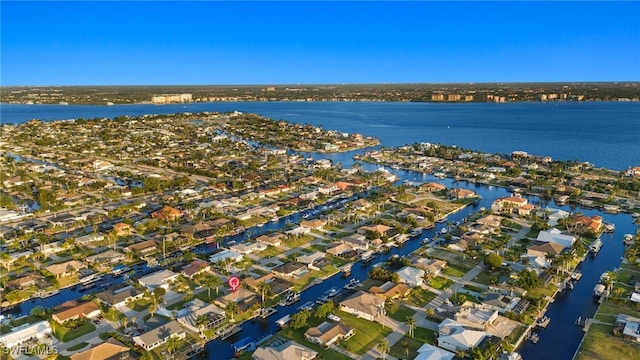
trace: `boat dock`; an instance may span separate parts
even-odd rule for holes
[[[536,326],[540,327],[541,328],[546,328],[550,322],[550,318],[546,316],[543,316],[536,321]]]

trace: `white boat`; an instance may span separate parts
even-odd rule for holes
[[[604,231],[608,233],[610,233],[615,231],[615,224],[611,223],[605,223],[604,226]]]
[[[593,254],[597,254],[600,250],[600,249],[603,244],[599,237],[590,245],[590,250]]]
[[[360,285],[360,281],[357,279],[353,278],[343,287],[346,289],[350,290],[355,288]]]
[[[410,233],[410,236],[413,237],[419,236],[422,233],[423,229],[421,228],[415,228],[417,229],[413,229]]]

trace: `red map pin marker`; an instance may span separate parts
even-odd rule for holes
[[[240,287],[240,283],[241,281],[239,277],[235,276],[232,276],[228,278],[228,284],[231,288],[233,292],[234,294],[239,287]]]

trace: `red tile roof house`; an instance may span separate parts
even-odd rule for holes
[[[83,318],[92,318],[100,314],[100,307],[91,301],[83,303],[79,303],[75,300],[65,301],[64,303],[53,308],[52,319],[61,324],[66,321]]]
[[[510,213],[525,205],[529,202],[527,201],[529,200],[519,197],[510,196],[512,197],[501,198],[496,200],[492,203],[491,210],[495,212],[505,212]]]
[[[174,221],[181,217],[182,216],[182,212],[181,211],[170,206],[165,206],[159,210],[154,212],[151,214],[152,218],[158,219],[164,221]]]
[[[132,229],[130,225],[123,223],[118,223],[113,225],[113,230],[116,236],[126,236],[131,234],[132,233]]]

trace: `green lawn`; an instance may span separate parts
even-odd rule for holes
[[[413,288],[406,302],[412,305],[419,307],[423,307],[427,305],[431,301],[438,296],[434,293],[427,290],[417,287]]]
[[[85,342],[81,342],[81,343],[75,345],[68,348],[67,351],[74,351],[79,350],[83,348],[89,344]]]
[[[399,305],[396,311],[392,312],[391,312],[387,310],[387,315],[393,319],[397,321],[404,322],[406,322],[407,318],[408,317],[412,316],[417,312],[414,310],[401,305]]]
[[[489,268],[486,268],[475,277],[472,281],[478,283],[486,285],[490,285],[494,281],[498,281],[502,276],[509,275],[506,271],[498,269],[494,270],[490,270]]]
[[[354,336],[348,340],[341,343],[340,346],[352,353],[358,355],[364,355],[367,351],[375,346],[385,338],[389,334],[393,331],[387,327],[382,327],[384,326],[377,322],[372,322],[364,319],[358,318],[350,314],[338,310],[337,315],[342,318],[343,322],[347,325],[356,329]]]
[[[435,344],[436,342],[436,336],[435,331],[424,328],[416,327],[414,330],[414,336],[412,337],[407,334],[390,348],[390,355],[399,358],[414,359],[417,355],[417,351],[424,343]]]
[[[294,237],[293,241],[286,243],[286,247],[287,246],[291,248],[295,248],[307,243],[315,239],[315,238],[309,235],[303,235],[298,237]]]
[[[149,308],[149,305],[153,302],[149,299],[145,298],[141,298],[132,302],[127,303],[127,307],[128,307],[133,310],[138,312]]]
[[[311,284],[314,280],[319,279],[323,279],[328,277],[338,272],[338,269],[332,265],[328,265],[323,268],[319,271],[310,271],[302,277],[297,279],[293,282],[294,286],[293,287],[294,291],[300,291],[304,289]]]
[[[481,293],[485,290],[483,288],[476,286],[466,284],[462,287],[464,288],[471,291],[479,293]]]
[[[460,277],[465,276],[463,275],[467,273],[465,271],[461,269],[456,266],[447,266],[443,271],[444,274],[455,277]]]
[[[84,322],[83,324],[74,329],[69,329],[61,325],[54,321],[51,322],[54,335],[62,342],[68,342],[77,338],[84,335],[88,334],[92,332],[96,329],[95,325],[89,321]]]
[[[640,358],[640,347],[636,344],[630,342],[612,334],[612,325],[593,324],[588,331],[576,356],[576,360],[617,359],[636,359]]]
[[[268,248],[256,254],[261,258],[268,258],[279,255],[280,254],[284,252],[284,249],[278,248],[280,247],[269,246]]]
[[[38,317],[30,315],[26,315],[28,316],[21,317],[11,321],[10,324],[12,327],[16,327],[27,323],[33,323],[44,320],[43,318]]]
[[[437,276],[439,277],[434,277],[430,279],[429,285],[434,288],[439,290],[443,290],[447,288],[453,284],[453,281],[446,278],[441,277]]]

